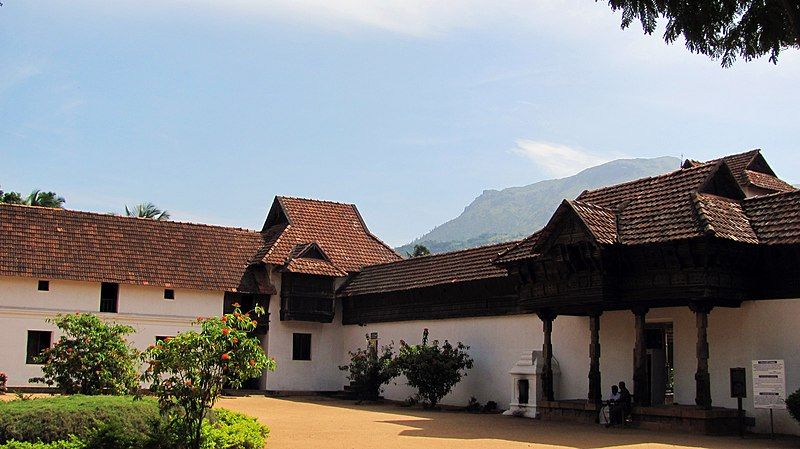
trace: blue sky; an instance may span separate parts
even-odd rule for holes
[[[603,2],[554,0],[372,1],[273,0],[45,1],[5,0],[0,10],[0,181],[4,190],[52,189],[66,197],[68,208],[106,212],[122,210],[123,205],[151,201],[173,213],[173,219],[259,228],[274,194],[302,196],[357,203],[371,230],[392,245],[403,244],[456,215],[484,189],[523,185],[544,179],[569,175],[596,163],[621,157],[682,156],[701,160],[759,147],[782,178],[800,183],[798,105],[800,101],[800,54],[787,50],[776,67],[764,59],[722,70],[718,63],[633,29],[619,30],[619,18]]]

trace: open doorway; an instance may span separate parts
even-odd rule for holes
[[[674,393],[674,375],[673,322],[661,322],[657,323],[645,323],[645,338],[647,353],[647,366],[649,382],[649,394],[652,405],[672,404]]]

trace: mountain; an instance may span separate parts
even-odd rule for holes
[[[620,159],[586,169],[570,177],[542,181],[522,187],[512,187],[501,190],[486,190],[468,205],[459,216],[436,227],[428,233],[406,245],[395,249],[402,254],[411,253],[415,244],[423,244],[434,253],[449,251],[522,238],[543,227],[562,199],[573,199],[583,191],[620,183],[644,177],[653,176],[676,170],[680,167],[680,160],[672,156],[647,159]]]

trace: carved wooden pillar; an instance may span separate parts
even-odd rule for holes
[[[708,363],[709,355],[709,347],[707,337],[708,315],[714,306],[706,303],[696,303],[690,305],[690,309],[694,312],[696,317],[697,335],[696,353],[697,355],[697,370],[695,374],[696,388],[696,395],[695,402],[699,409],[711,409],[712,404],[710,384],[710,376]]]
[[[545,400],[550,401],[554,401],[554,383],[552,365],[552,330],[553,322],[557,315],[551,311],[543,310],[538,313],[539,318],[541,319],[543,324],[544,340],[542,353],[543,359],[543,364],[541,377],[542,385],[542,392]]]
[[[600,339],[600,318],[602,311],[589,316],[590,340],[589,350],[590,360],[590,366],[588,378],[589,380],[589,388],[588,399],[590,403],[602,404],[602,389],[601,382],[600,359],[601,350]]]
[[[646,406],[650,406],[649,381],[647,374],[647,354],[645,338],[645,318],[648,308],[636,308],[631,311],[633,311],[635,318],[635,335],[634,360],[633,384],[634,390],[634,401],[637,405]]]

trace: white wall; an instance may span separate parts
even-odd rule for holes
[[[344,385],[344,375],[337,369],[342,362],[341,306],[337,304],[336,314],[332,323],[319,323],[299,321],[280,321],[280,273],[272,275],[272,281],[278,292],[272,295],[269,306],[270,319],[268,337],[265,341],[265,348],[269,356],[276,360],[277,366],[276,371],[267,373],[265,377],[265,389],[273,391],[340,391]],[[293,333],[311,333],[311,361],[293,361]]]
[[[769,432],[769,410],[754,410],[753,405],[751,362],[757,359],[785,359],[787,395],[800,388],[800,354],[797,337],[798,319],[800,315],[800,299],[788,300],[756,301],[745,302],[740,308],[714,308],[709,316],[708,338],[710,355],[709,368],[711,376],[712,402],[714,406],[736,408],[737,400],[730,397],[729,368],[738,367],[746,368],[748,383],[748,396],[743,402],[748,416],[756,416],[757,432]],[[695,394],[696,350],[697,332],[694,314],[687,307],[651,309],[647,316],[647,322],[673,322],[674,337],[675,403],[693,405]],[[601,319],[601,368],[604,398],[611,384],[623,379],[632,387],[634,332],[633,314],[629,311],[606,312]],[[774,410],[775,432],[800,435],[800,425],[783,410]]]
[[[61,336],[54,325],[47,323],[46,319],[61,313],[90,312],[110,321],[132,326],[137,331],[128,338],[135,347],[142,350],[155,341],[155,336],[171,336],[192,327],[192,323],[197,316],[221,315],[224,293],[193,290],[175,289],[175,300],[163,300],[164,288],[158,287],[120,285],[119,294],[118,313],[99,313],[100,293],[100,283],[57,280],[50,280],[50,291],[37,291],[38,278],[0,277],[0,359],[0,371],[7,372],[9,386],[42,386],[42,384],[30,384],[27,379],[42,375],[39,365],[26,365],[27,330],[53,330],[53,342]]]
[[[471,347],[468,352],[475,362],[474,366],[450,394],[443,399],[442,404],[464,406],[473,395],[480,402],[495,401],[501,409],[507,408],[512,396],[512,380],[508,372],[525,352],[542,349],[543,338],[542,324],[536,315],[518,315],[501,317],[488,317],[379,323],[362,326],[350,325],[344,327],[344,351],[341,364],[345,364],[349,360],[348,351],[366,347],[365,334],[378,331],[379,345],[385,345],[393,341],[397,351],[401,339],[410,344],[421,343],[423,329],[429,328],[429,340],[449,340],[452,344],[459,341]],[[559,317],[555,321],[553,335],[554,355],[563,370],[581,370],[584,378],[588,373],[588,322],[585,318]],[[581,398],[586,396],[588,389],[587,381],[575,376],[561,377],[556,386],[557,394],[562,397]],[[393,400],[404,400],[414,394],[414,390],[406,385],[405,377],[399,377],[386,387],[384,396]]]

